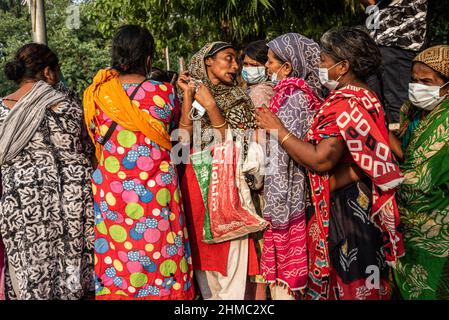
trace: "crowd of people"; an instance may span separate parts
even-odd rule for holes
[[[344,300],[449,299],[449,166],[445,166],[449,153],[449,45],[426,47],[412,34],[406,50],[384,35],[370,33],[363,27],[337,27],[325,32],[318,43],[298,33],[287,33],[267,42],[261,40],[249,43],[240,51],[231,43],[219,41],[207,44],[192,56],[188,69],[178,76],[153,67],[155,40],[148,29],[134,25],[120,26],[112,41],[111,66],[98,71],[82,98],[60,82],[60,63],[55,53],[45,45],[33,43],[21,47],[5,68],[6,77],[17,84],[17,90],[0,99],[0,161],[1,183],[0,218],[0,299],[194,300]],[[242,173],[251,196],[240,191],[235,203],[249,202],[268,227],[239,237],[214,243],[205,241],[211,203],[204,199],[204,185],[190,156],[215,150],[231,134],[242,137],[242,154],[256,165]],[[416,0],[415,9],[407,23],[420,24],[426,1]],[[383,9],[393,11],[405,6],[404,1],[394,1]],[[187,151],[186,161],[179,161],[178,151]],[[396,61],[411,56],[409,66]],[[264,168],[276,162],[275,170],[269,173]],[[235,181],[219,181],[233,186]]]

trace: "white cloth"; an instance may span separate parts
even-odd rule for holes
[[[274,285],[276,286],[270,288],[270,292],[273,300],[295,300],[295,297],[292,295],[288,293],[288,289],[285,288],[285,287],[277,285]]]

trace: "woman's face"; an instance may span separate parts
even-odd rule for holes
[[[212,83],[216,85],[221,83],[227,85],[233,85],[239,70],[239,66],[237,60],[237,55],[235,49],[229,48],[218,52],[212,57],[207,58],[205,62],[207,69],[208,76]]]
[[[412,70],[412,82],[417,83],[428,86],[437,86],[442,87],[440,86],[446,85],[444,79],[434,70],[425,64],[420,62],[414,62]],[[444,96],[449,93],[449,83],[446,86],[440,89],[440,96]]]
[[[336,65],[338,62],[334,60],[331,56],[323,52],[321,52],[320,57],[320,68],[323,68],[328,69],[328,76],[329,80],[335,80],[340,77],[340,73],[339,72],[341,71],[339,67],[341,65]]]
[[[291,63],[287,62],[283,63],[277,59],[274,53],[270,48],[268,51],[268,60],[266,64],[264,65],[267,67],[268,75],[271,79],[273,75],[275,72],[277,76],[277,80],[282,80],[287,77],[289,76],[292,71]]]

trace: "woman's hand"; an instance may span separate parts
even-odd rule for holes
[[[201,84],[200,84],[198,90],[195,95],[195,100],[199,103],[208,111],[209,111],[214,108],[216,108],[216,103],[214,98],[209,90],[205,85]]]
[[[271,133],[271,131],[275,131],[277,130],[278,132],[286,130],[283,124],[279,118],[270,110],[266,107],[259,107],[257,108],[256,109],[256,123],[259,128],[264,129]]]
[[[184,93],[184,94],[192,96],[195,94],[195,87],[187,70],[180,75],[178,79],[177,84],[181,89]]]

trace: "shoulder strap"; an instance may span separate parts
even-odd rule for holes
[[[105,145],[112,135],[115,130],[117,126],[117,123],[113,121],[107,132],[103,138],[98,142],[102,145]],[[140,88],[143,84],[145,82],[150,79],[145,78],[141,83],[137,86],[129,97],[131,101],[132,101]]]

